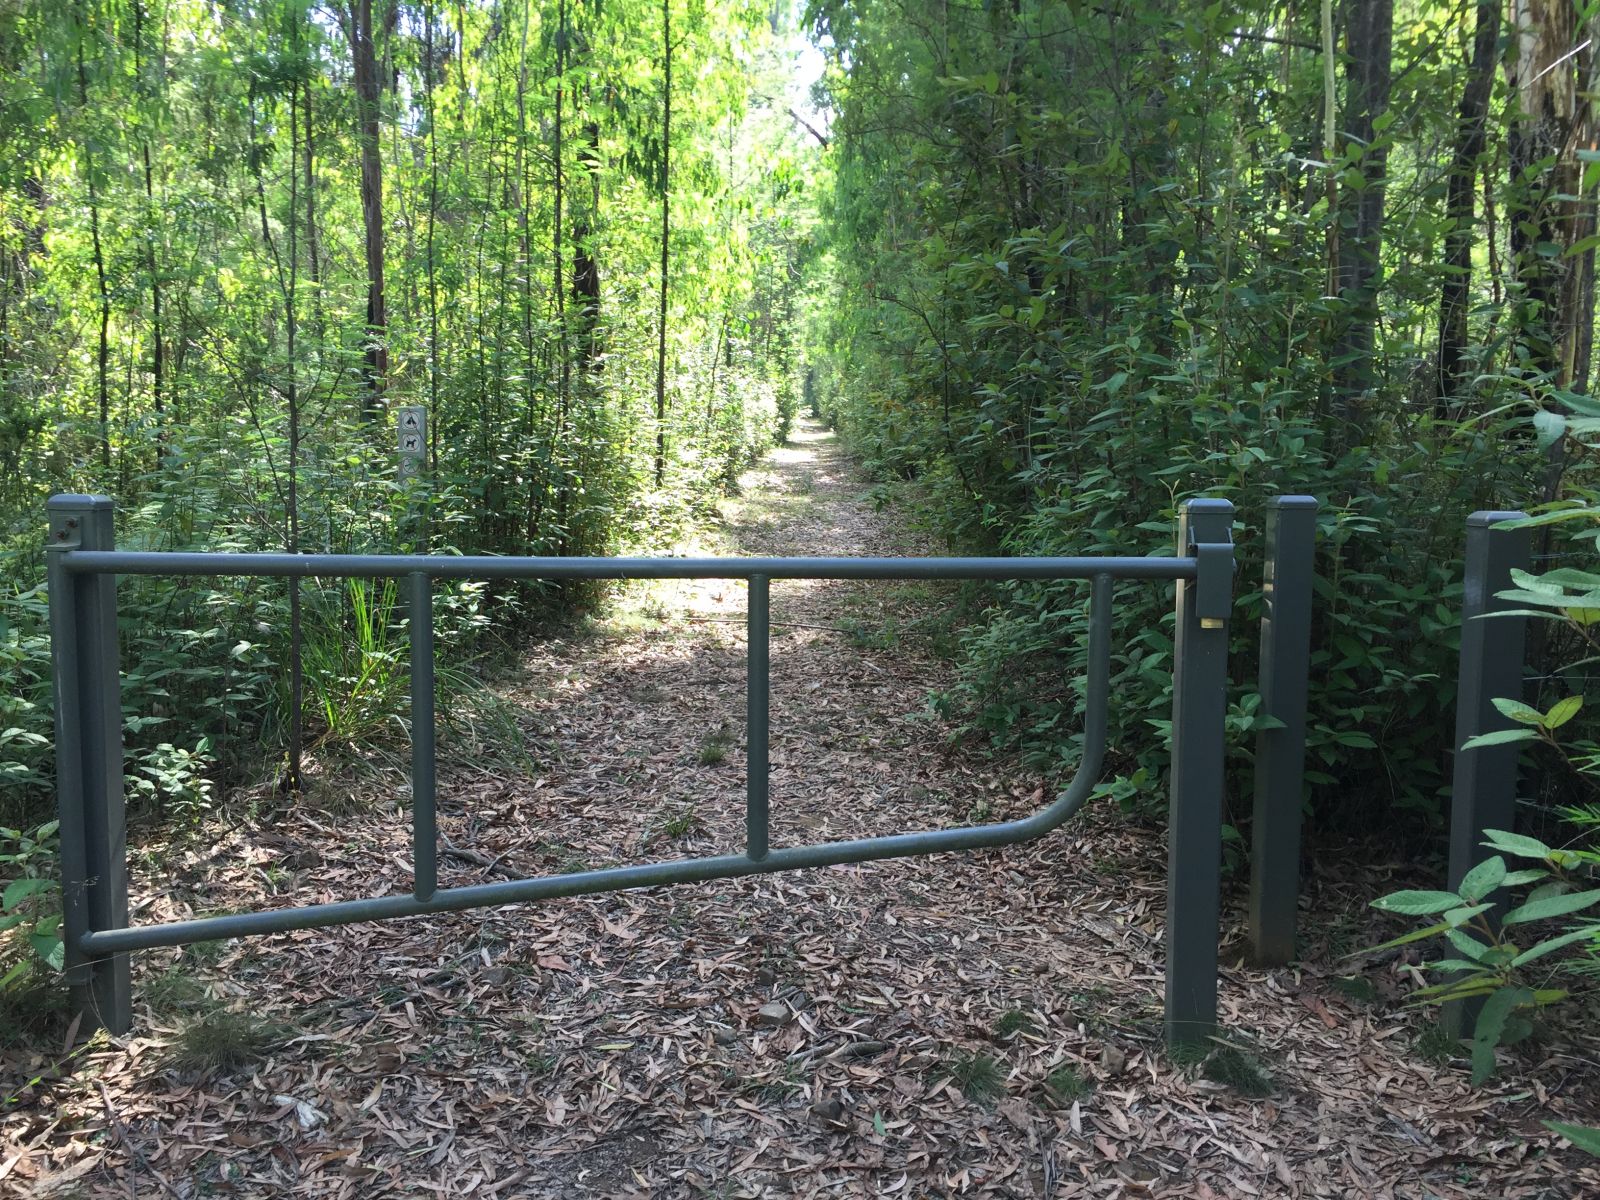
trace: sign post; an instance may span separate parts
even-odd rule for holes
[[[396,414],[400,479],[412,479],[420,474],[425,463],[427,451],[427,415],[425,407],[417,404],[397,407]]]

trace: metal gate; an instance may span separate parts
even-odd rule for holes
[[[1081,808],[1098,780],[1105,749],[1114,582],[1176,582],[1171,800],[1165,1013],[1168,1042],[1195,1041],[1215,1028],[1226,663],[1233,577],[1232,504],[1214,499],[1190,500],[1179,513],[1176,557],[916,558],[588,558],[134,552],[115,549],[113,503],[103,496],[60,495],[50,499],[48,569],[67,978],[78,1010],[116,1034],[132,1023],[129,953],[148,948],[644,887],[1014,844],[1040,838]],[[129,926],[116,576],[127,574],[200,577],[234,576],[391,578],[403,584],[409,607],[414,876],[412,893],[139,926]],[[444,889],[437,886],[432,581],[440,579],[693,579],[748,580],[746,841],[742,852]],[[769,602],[773,582],[798,579],[907,580],[1088,580],[1091,592],[1083,757],[1070,783],[1054,802],[1028,817],[1007,822],[800,846],[770,846],[768,788]]]

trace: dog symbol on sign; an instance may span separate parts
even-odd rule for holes
[[[414,454],[421,452],[421,438],[417,435],[409,434],[402,437],[402,453]]]

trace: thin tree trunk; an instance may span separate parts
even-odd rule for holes
[[[515,195],[518,211],[519,274],[522,295],[521,318],[525,403],[522,453],[526,456],[529,480],[525,500],[524,543],[531,548],[536,540],[543,513],[545,478],[534,479],[536,458],[538,374],[532,326],[532,248],[530,230],[531,191],[528,165],[526,100],[528,69],[529,5],[524,5],[516,96],[518,118],[515,162],[516,176]]]
[[[1354,160],[1364,179],[1362,187],[1345,190],[1344,230],[1339,241],[1337,293],[1348,307],[1334,350],[1335,423],[1344,446],[1360,444],[1363,402],[1375,385],[1374,352],[1378,292],[1381,281],[1381,251],[1387,150],[1375,142],[1374,121],[1386,111],[1390,92],[1393,0],[1347,0],[1345,7],[1348,93],[1344,127],[1347,140],[1362,148]]]
[[[590,243],[599,221],[600,190],[599,171],[600,167],[599,128],[597,121],[590,120],[585,125],[586,149],[579,154],[591,184],[587,213],[575,220],[573,232],[573,263],[571,284],[574,304],[578,307],[581,351],[584,372],[589,373],[598,370],[600,363],[598,332],[601,294],[598,267]]]
[[[1464,360],[1468,339],[1468,314],[1471,285],[1471,264],[1474,242],[1475,186],[1478,164],[1486,146],[1486,120],[1493,79],[1495,52],[1500,20],[1498,0],[1482,0],[1477,6],[1472,58],[1458,109],[1457,130],[1447,191],[1446,216],[1451,225],[1445,237],[1445,276],[1441,285],[1435,414],[1445,418],[1452,397],[1458,399],[1465,383]]]
[[[437,473],[439,440],[438,393],[439,368],[438,363],[439,330],[435,252],[435,236],[438,205],[438,157],[436,131],[437,116],[434,101],[435,52],[434,47],[434,10],[431,2],[425,6],[425,101],[428,124],[429,194],[426,233],[426,259],[429,323],[429,423],[431,470]]]
[[[152,397],[157,426],[158,442],[164,438],[164,345],[162,315],[162,294],[156,252],[155,224],[160,216],[153,195],[153,172],[149,138],[141,137],[141,150],[146,207],[145,224],[145,265],[149,280],[152,310]],[[145,90],[143,60],[144,6],[142,0],[134,0],[134,40],[136,93],[142,97]]]
[[[670,12],[671,0],[662,0],[662,19],[664,63],[663,122],[661,186],[660,275],[655,413],[657,428],[654,474],[655,485],[660,488],[664,478],[666,443],[666,400],[665,383],[669,271],[670,222],[670,166],[672,87],[672,50]]]
[[[380,408],[388,371],[384,263],[384,239],[380,126],[380,104],[382,83],[377,64],[372,0],[351,0],[347,14],[346,31],[352,54],[352,66],[359,118],[360,188],[363,214],[365,263],[367,276],[365,375],[367,393],[363,407],[369,417]]]
[[[290,116],[290,151],[288,223],[288,280],[285,298],[287,376],[286,387],[288,435],[287,490],[287,554],[300,553],[300,524],[298,506],[298,460],[301,437],[297,369],[298,197],[296,193],[298,177],[296,159],[299,143],[296,99],[292,87],[286,100]],[[296,796],[302,790],[303,634],[300,579],[293,576],[289,581],[290,629],[290,710],[288,788]],[[293,47],[299,53],[298,26]]]
[[[308,277],[311,284],[313,307],[313,331],[320,335],[322,330],[320,251],[317,232],[312,85],[308,74],[303,90],[305,127],[304,132],[304,178]]]
[[[556,40],[556,68],[557,80],[553,127],[554,149],[554,219],[552,239],[554,291],[557,315],[560,359],[559,367],[558,408],[564,420],[567,390],[570,379],[570,364],[568,352],[568,334],[565,321],[564,243],[563,230],[564,188],[564,111],[567,32],[567,0],[558,0]]]
[[[109,415],[109,383],[108,379],[110,302],[100,227],[99,203],[95,180],[95,160],[92,136],[86,135],[83,139],[87,188],[90,212],[92,253],[96,276],[99,307],[99,323],[97,369],[98,406],[101,467],[109,473],[110,466]],[[89,35],[87,20],[81,4],[76,9],[79,27],[76,61],[80,106],[85,115],[88,110],[87,76],[83,46]]]

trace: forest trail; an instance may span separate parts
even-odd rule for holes
[[[1221,1006],[1229,1037],[1272,1071],[1270,1098],[1170,1066],[1159,1051],[1165,841],[1101,807],[1032,846],[599,896],[143,955],[136,969],[136,1036],[95,1050],[50,1092],[51,1109],[0,1161],[25,1194],[383,1196],[1247,1196],[1571,1195],[1572,1178],[1517,1154],[1514,1132],[1544,1111],[1536,1101],[1494,1102],[1417,1059],[1405,1023],[1334,987],[1337,927],[1321,921],[1299,971],[1248,972],[1226,953]],[[540,643],[499,690],[527,734],[528,761],[512,768],[460,734],[441,742],[441,832],[461,854],[441,861],[441,885],[732,850],[743,843],[744,585],[696,581],[633,586],[594,629]],[[772,803],[774,845],[1022,816],[1043,801],[1043,780],[954,746],[925,699],[948,675],[922,633],[952,595],[929,585],[800,582],[773,584]],[[190,854],[176,887],[136,869],[137,918],[173,919],[209,909],[309,903],[410,887],[405,811],[392,798],[370,806],[287,813]],[[729,500],[715,541],[679,550],[746,554],[927,553],[927,547],[826,431],[807,421]],[[177,1036],[205,998],[275,1029],[258,1061],[205,1075],[174,1065]],[[1382,882],[1345,861],[1339,886],[1370,896]],[[1330,913],[1355,907],[1317,880],[1312,895]]]

